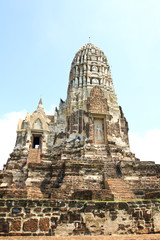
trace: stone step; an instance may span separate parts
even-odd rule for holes
[[[30,149],[28,156],[27,163],[40,163],[40,149]]]
[[[119,176],[117,170],[117,168],[115,162],[111,161],[107,162],[109,161],[104,161],[104,165],[106,174],[108,178],[118,178]]]
[[[30,186],[32,187],[27,187],[27,198],[37,198],[35,199],[43,198],[43,195],[40,189],[41,188],[39,188],[35,186]]]
[[[106,188],[108,187],[111,191],[111,192],[114,196],[114,200],[117,201],[123,201],[132,200],[136,199],[136,196],[135,195],[131,189],[130,185],[122,179],[118,178],[116,180],[116,178],[114,179],[107,179],[106,184]]]

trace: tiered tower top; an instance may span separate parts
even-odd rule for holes
[[[96,61],[103,63],[102,62],[106,63],[106,59],[107,60],[105,55],[104,54],[104,53],[100,48],[95,45],[91,43],[88,43],[86,44],[79,49],[74,58],[72,64],[72,66],[78,63],[83,63],[87,61],[85,60],[89,60]]]
[[[107,59],[103,52],[98,47],[93,44],[89,43],[88,43],[79,49],[79,50],[76,54],[72,62],[69,80],[69,84],[68,91],[69,91],[73,88],[86,87],[92,85],[97,85],[106,86],[106,87],[110,85],[111,80],[111,76],[110,69]]]
[[[91,43],[87,43],[79,49],[74,58],[72,62],[71,67],[69,78],[68,90],[67,97],[67,105],[70,107],[75,100],[77,95],[79,100],[78,104],[82,105],[82,102],[86,101],[89,96],[91,91],[93,87],[97,86],[101,88],[104,92],[105,96],[108,100],[108,105],[112,108],[117,108],[117,100],[113,85],[113,83],[110,68],[107,58],[102,50],[93,44]],[[114,103],[115,104],[110,104],[110,99],[112,99],[112,103]]]

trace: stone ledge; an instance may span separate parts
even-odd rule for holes
[[[74,236],[64,237],[60,236],[58,237],[50,236],[52,237],[42,236],[38,237],[34,236],[33,237],[28,236],[20,237],[15,236],[13,237],[7,237],[7,240],[118,240],[116,239],[123,240],[160,240],[160,234],[143,234],[139,235],[123,235],[105,236]],[[6,240],[6,237],[0,237],[0,240]]]

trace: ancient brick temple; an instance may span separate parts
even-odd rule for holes
[[[0,173],[0,194],[1,198],[15,198],[63,200],[131,200],[141,198],[151,198],[159,195],[160,181],[160,166],[152,162],[142,162],[131,153],[128,138],[128,124],[121,108],[118,104],[116,95],[114,90],[110,67],[107,58],[99,48],[92,44],[88,43],[82,47],[76,54],[71,65],[66,102],[60,99],[59,110],[57,107],[54,115],[46,115],[41,98],[36,110],[31,114],[28,113],[25,120],[19,120],[15,147],[2,171]]]

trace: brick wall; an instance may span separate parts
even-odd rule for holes
[[[156,233],[160,232],[160,200],[129,202],[104,202],[70,201],[58,201],[36,200],[0,200],[0,236],[27,236],[34,235],[32,236],[62,235],[66,236],[73,235],[100,235],[123,234],[133,234]]]

